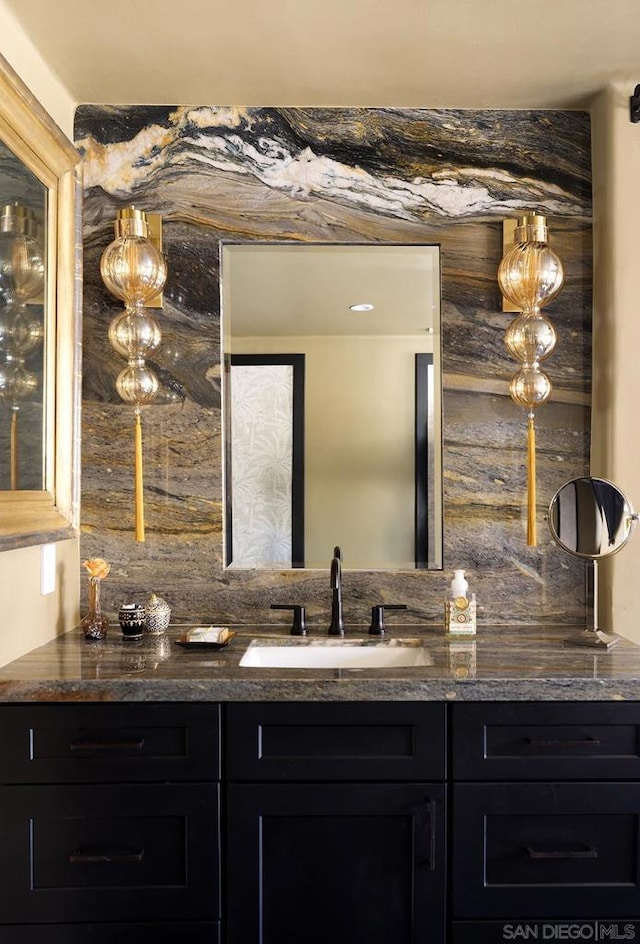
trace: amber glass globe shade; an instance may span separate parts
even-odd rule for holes
[[[535,365],[531,366],[525,366],[515,373],[510,384],[510,395],[517,404],[532,410],[546,402],[552,392],[552,386],[548,376]]]
[[[111,321],[108,332],[109,339],[114,349],[123,356],[129,358],[144,358],[157,349],[161,341],[161,333],[157,320],[148,310],[141,308],[127,308]]]
[[[38,379],[35,373],[25,368],[23,364],[19,363],[8,362],[0,365],[0,398],[5,400],[16,401],[29,399],[38,387]]]
[[[151,402],[157,392],[159,384],[157,377],[154,371],[142,362],[133,362],[122,370],[116,379],[115,385],[118,393],[123,401],[139,406]]]
[[[45,266],[42,248],[35,238],[29,235],[12,233],[1,233],[0,238],[0,278],[10,293],[18,302],[23,304],[38,295],[43,289],[45,277]]]
[[[105,250],[100,260],[100,272],[107,289],[117,298],[123,301],[127,307],[143,306],[153,299],[163,288],[166,278],[166,263],[161,253],[148,238],[135,235],[118,236]]]
[[[30,311],[28,306],[12,305],[0,311],[0,350],[14,357],[24,357],[33,352],[40,344],[44,335],[44,327],[42,319],[34,311]]]
[[[562,264],[558,256],[545,242],[528,242],[515,245],[505,255],[500,263],[498,271],[498,282],[503,296],[520,311],[538,310],[550,302],[561,290],[564,280],[564,274]]]
[[[550,355],[555,348],[557,337],[555,329],[552,323],[538,312],[524,312],[514,319],[508,326],[505,333],[505,345],[510,354],[516,359],[528,364],[542,360]]]

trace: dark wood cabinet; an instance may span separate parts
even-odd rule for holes
[[[445,717],[442,705],[268,705],[228,705],[227,769],[232,780],[227,787],[227,944],[261,941],[265,944],[327,944],[353,944],[360,941],[370,944],[436,944],[445,940],[446,850],[445,839],[446,799],[444,782],[424,782],[425,774],[445,779]]]
[[[633,704],[594,704],[504,703],[451,705],[452,749],[452,944],[502,944],[506,940],[634,940],[640,938],[640,782],[640,706]]]
[[[179,940],[201,944],[218,941],[220,932],[220,755],[219,706],[138,704],[5,706],[0,712],[0,735],[4,739],[0,775],[0,840],[5,862],[0,890],[0,940],[5,944],[134,942]]]
[[[640,703],[285,703],[176,704],[4,705],[0,711],[0,842],[4,864],[0,895],[0,942],[6,944],[254,944],[490,944],[524,940],[640,941]]]
[[[358,940],[372,944],[413,944],[444,941],[445,855],[445,801],[443,784],[231,784],[228,789],[228,886],[227,941],[231,944],[252,941],[268,944],[295,944],[299,939],[311,944],[352,944]]]

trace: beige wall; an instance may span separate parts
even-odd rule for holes
[[[0,52],[13,68],[69,139],[73,141],[73,121],[75,108],[77,104],[70,96],[55,74],[51,71],[11,12],[6,7],[4,0],[0,0]]]
[[[40,566],[41,552],[39,546],[0,553],[0,599],[2,607],[2,617],[0,621],[0,664],[4,664],[70,628],[78,622],[79,576],[79,541],[67,540],[56,544],[57,567],[55,592],[44,596],[40,595]],[[0,51],[70,140],[72,139],[73,117],[75,103],[41,58],[30,41],[0,0]]]
[[[40,592],[41,547],[24,548],[0,554],[0,580],[2,607],[2,618],[0,624],[0,662],[4,664],[73,627],[78,621],[79,575],[78,540],[67,540],[56,543],[56,569],[55,592],[42,596]]]
[[[595,274],[594,279],[594,367],[592,473],[612,480],[623,490],[636,509],[640,509],[640,287],[639,279],[640,161],[640,124],[631,124],[629,116],[629,97],[636,82],[629,80],[614,83],[599,95],[592,114],[593,149]],[[600,626],[640,642],[640,621],[638,617],[637,584],[640,571],[640,534],[639,530],[628,545],[601,570]]]

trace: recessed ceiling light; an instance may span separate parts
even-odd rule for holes
[[[360,303],[354,304],[349,306],[350,310],[353,311],[363,312],[370,311],[374,309],[374,305],[370,303]]]

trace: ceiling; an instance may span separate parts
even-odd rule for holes
[[[640,14],[638,0],[346,0],[109,0],[108,4],[88,0],[3,0],[75,101],[121,104],[190,104],[370,106],[478,108],[527,108],[588,107],[594,94],[615,78],[640,81]]]
[[[439,249],[434,246],[361,246],[240,244],[224,246],[222,258],[225,315],[230,317],[232,337],[317,336],[424,336],[435,331],[439,324]],[[364,303],[374,306],[368,311],[352,311],[350,305]]]

